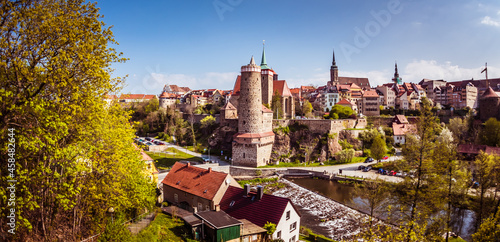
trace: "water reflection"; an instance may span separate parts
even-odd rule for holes
[[[290,181],[305,188],[323,195],[343,204],[366,213],[369,213],[365,206],[366,202],[360,197],[354,197],[354,187],[351,185],[341,184],[336,181],[308,178],[291,178]],[[476,221],[476,215],[474,211],[458,208],[453,208],[452,213],[452,230],[457,234],[467,241],[471,241],[471,234],[475,231],[474,225]],[[384,211],[381,215],[380,212],[378,218],[384,219],[388,216]],[[393,204],[394,207],[399,207],[398,204]]]

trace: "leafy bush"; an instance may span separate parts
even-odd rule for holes
[[[355,154],[355,150],[351,148],[352,149],[347,149],[340,151],[335,154],[335,159],[341,163],[348,163],[352,162],[353,159]]]

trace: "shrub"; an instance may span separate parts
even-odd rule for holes
[[[338,152],[335,154],[335,158],[338,162],[343,163],[347,163],[352,162],[353,158],[354,158],[355,150],[351,148],[350,149],[346,149]]]

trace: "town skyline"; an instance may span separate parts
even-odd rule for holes
[[[267,63],[293,88],[311,84],[324,86],[329,78],[332,51],[335,50],[340,76],[367,77],[374,86],[389,82],[394,74],[394,62],[398,63],[400,74],[404,82],[419,82],[424,78],[457,81],[469,79],[484,79],[481,71],[487,61],[490,78],[500,76],[500,51],[493,42],[500,37],[500,4],[493,1],[455,2],[449,1],[436,2],[428,1],[394,1],[355,3],[320,1],[314,4],[274,2],[224,1],[219,0],[193,4],[181,2],[169,2],[140,5],[125,2],[119,6],[109,2],[98,3],[106,23],[113,25],[112,29],[119,44],[116,48],[131,60],[123,64],[114,64],[115,71],[114,76],[128,76],[123,93],[139,93],[158,94],[164,84],[184,86],[188,85],[195,89],[216,88],[226,90],[232,89],[241,63],[247,63],[252,54],[259,63],[262,50],[262,40],[266,42]]]

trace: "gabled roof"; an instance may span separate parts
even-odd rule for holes
[[[399,124],[407,124],[409,123],[407,119],[404,115],[396,115],[394,119],[394,123],[395,122]]]
[[[348,84],[353,83],[355,84],[361,88],[370,88],[370,84],[368,78],[349,77],[338,77],[338,80],[339,84]]]
[[[242,222],[232,217],[223,211],[202,211],[204,212],[199,212],[195,214],[203,220],[211,225],[211,226],[217,228],[215,229],[220,229],[239,225],[243,224]]]
[[[221,172],[213,171],[210,169],[205,169],[192,166],[189,163],[187,164],[176,162],[162,182],[165,185],[169,186],[205,199],[212,200],[226,179],[228,174]]]
[[[245,193],[244,189],[230,186],[227,190],[220,203],[221,209],[231,216],[238,219],[246,219],[258,226],[263,227],[268,222],[278,224],[289,202],[300,216],[299,212],[288,198],[284,198],[272,195],[266,194],[259,200],[255,192],[250,192],[248,196]]]
[[[284,96],[288,97],[292,96],[292,95],[285,80],[274,80],[273,83],[273,95],[277,90],[278,92],[282,97]]]
[[[407,134],[408,133],[412,133],[416,131],[416,127],[414,125],[410,124],[400,124],[394,123],[392,124],[393,130],[393,132],[395,136],[402,136]]]
[[[238,75],[233,89],[233,94],[231,95],[235,96],[239,96],[240,90],[241,79],[241,75]]]
[[[263,105],[262,106],[262,111],[265,113],[273,113],[273,111],[272,111]]]
[[[336,104],[341,105],[347,105],[352,106],[352,102],[351,104],[348,100],[345,99],[342,99],[342,100],[336,103]]]
[[[376,90],[368,90],[363,93],[363,97],[379,97],[379,96]]]
[[[234,105],[229,102],[221,108],[224,110],[236,110],[236,106],[235,108]]]
[[[146,95],[145,94],[144,99],[154,99],[158,97],[155,95]]]

